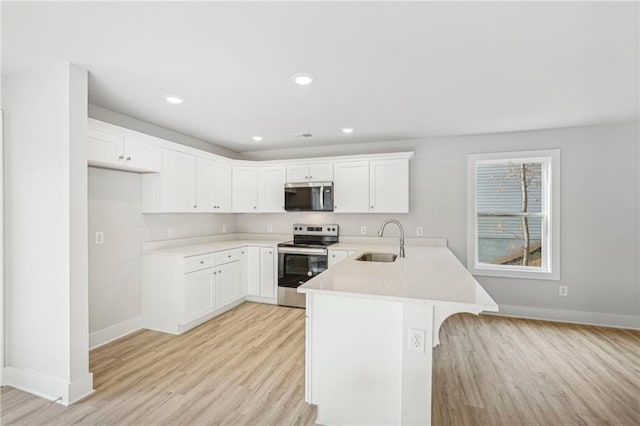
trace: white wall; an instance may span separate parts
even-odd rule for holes
[[[89,104],[89,117],[126,128],[191,147],[230,158],[238,158],[237,152],[224,148],[209,142],[205,141],[147,122],[103,108],[96,105]]]
[[[88,370],[88,326],[86,220],[87,193],[86,180],[86,155],[87,71],[66,63],[56,62],[5,76],[4,86],[5,128],[5,154],[6,238],[5,242],[6,282],[6,366],[3,376],[4,383],[53,399],[60,397],[63,403],[71,402],[92,390],[92,380]]]
[[[289,233],[293,222],[339,223],[342,235],[358,235],[362,224],[367,226],[368,235],[373,237],[385,217],[394,217],[403,223],[408,235],[415,235],[415,227],[423,226],[425,236],[447,238],[450,247],[461,262],[466,263],[466,155],[473,153],[560,148],[562,157],[561,220],[561,253],[562,275],[561,282],[517,279],[478,277],[479,281],[500,305],[503,312],[518,315],[640,327],[640,288],[638,272],[639,246],[639,137],[637,124],[574,128],[529,132],[437,138],[418,141],[343,145],[330,147],[247,152],[240,155],[247,159],[270,159],[412,150],[417,154],[411,165],[411,213],[402,215],[309,213],[256,215],[242,214],[238,216],[238,232],[266,232],[266,224],[273,224],[273,233]],[[569,297],[558,297],[558,285],[569,285]]]
[[[174,228],[174,239],[218,234],[222,233],[222,226],[226,225],[228,234],[235,232],[237,220],[235,214],[142,214],[141,193],[141,174],[89,167],[89,311],[90,315],[89,324],[92,346],[137,328],[142,311],[141,284],[141,247],[143,242],[169,239],[168,228]],[[91,117],[150,134],[176,142],[192,141],[191,146],[202,149],[201,143],[207,145],[208,151],[226,155],[226,150],[221,151],[214,145],[171,132],[120,114],[92,107],[89,113]],[[104,231],[104,245],[94,245],[95,231]]]

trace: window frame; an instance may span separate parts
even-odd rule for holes
[[[473,275],[482,276],[552,280],[560,280],[560,150],[556,149],[546,150],[469,154],[467,158],[467,268]],[[526,267],[514,265],[494,265],[478,262],[478,213],[476,209],[476,180],[478,164],[499,163],[506,162],[543,162],[543,191],[544,197],[543,206],[542,244],[545,248],[543,252],[543,264],[541,268],[535,270],[530,267]]]

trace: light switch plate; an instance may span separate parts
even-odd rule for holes
[[[418,237],[422,237],[423,235],[423,227],[417,227],[416,230],[416,236]]]
[[[268,224],[267,227],[267,232],[269,233],[273,232],[273,226],[270,224]]]
[[[365,226],[361,226],[360,230],[360,234],[362,235],[366,235],[367,231],[367,227]]]
[[[168,237],[173,237],[175,234],[174,228],[170,227],[167,229],[167,233]]]
[[[222,232],[225,233],[227,232],[227,226],[228,225],[224,224],[222,226]]]

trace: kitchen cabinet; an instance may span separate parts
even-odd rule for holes
[[[328,182],[333,181],[333,163],[312,163],[310,164],[295,164],[287,165],[287,178],[286,176],[287,183],[312,182]]]
[[[375,213],[409,213],[409,168],[408,161],[403,159],[397,160],[374,160],[370,162],[370,181],[369,188],[370,212]]]
[[[257,195],[257,167],[253,166],[237,165],[233,165],[233,176],[232,180],[233,190],[232,203],[233,207],[232,211],[238,213],[242,213],[257,212]]]
[[[346,258],[351,255],[355,253],[355,251],[335,249],[328,249],[328,267],[330,268]]]
[[[162,151],[160,147],[155,145],[134,139],[129,137],[89,128],[88,135],[87,158],[90,165],[134,171],[143,172],[160,172],[162,168]]]
[[[260,248],[260,297],[275,298],[276,294],[275,267],[275,250],[271,248]]]
[[[163,154],[163,170],[161,178],[162,194],[162,204],[160,210],[166,212],[192,212],[197,211],[196,196],[196,158],[190,155],[181,152],[169,150],[165,150]],[[151,176],[147,179],[154,179],[158,176]],[[143,177],[143,187],[144,181],[148,177]]]
[[[249,296],[260,296],[260,247],[249,247],[241,248],[241,285],[243,293]]]
[[[248,247],[240,247],[226,250],[183,257],[178,255],[174,256],[145,254],[142,263],[143,309],[143,327],[158,331],[175,334],[180,334],[234,307],[243,301],[246,294],[243,290],[244,283],[249,277],[243,275],[243,268],[247,263],[243,253]],[[259,265],[259,248],[251,250],[256,265]],[[256,281],[260,278],[256,270],[249,267],[248,271]]]
[[[184,283],[184,301],[185,299],[184,314],[182,324],[186,324],[199,318],[213,311],[215,306],[215,268],[210,268],[199,271],[185,274]]]
[[[241,261],[235,261],[221,265],[220,265],[215,268],[215,292],[216,298],[215,307],[218,309],[238,300],[242,297],[241,268]]]
[[[197,194],[195,202],[198,212],[229,212],[231,209],[231,166],[203,158],[197,158],[197,167],[196,180]]]
[[[261,166],[258,170],[258,212],[284,213],[284,186],[286,178],[286,170],[284,165],[272,165],[268,166]]]
[[[334,213],[369,213],[369,161],[350,161],[348,162],[336,162],[334,165]]]

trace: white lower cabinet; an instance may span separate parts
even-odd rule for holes
[[[349,256],[355,253],[355,251],[345,250],[333,249],[329,249],[328,254],[328,267],[330,268],[336,264],[343,260]]]
[[[241,277],[243,292],[249,296],[260,296],[260,247],[246,247],[241,250]]]
[[[143,256],[142,280],[143,284],[143,328],[174,334],[180,334],[237,305],[248,296],[250,300],[268,303],[275,303],[276,291],[276,247],[245,246],[211,253],[204,253],[186,257],[147,254]]]
[[[215,286],[216,287],[214,271],[215,273],[215,268],[210,268],[199,271],[185,274],[184,283],[184,314],[182,324],[186,324],[199,318],[211,312],[216,306],[215,300],[216,296]]]
[[[260,248],[260,297],[272,298],[276,297],[275,274],[275,250],[271,248]]]
[[[240,272],[241,263],[240,261],[237,261],[221,265],[215,268],[215,305],[216,309],[221,308],[241,298],[242,296],[241,271]]]

